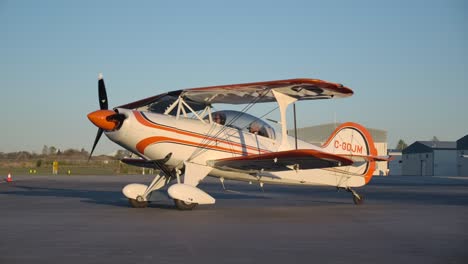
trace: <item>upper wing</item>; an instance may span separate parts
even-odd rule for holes
[[[216,86],[201,88],[188,89],[183,91],[184,97],[196,102],[208,104],[220,103],[231,104],[246,104],[254,102],[272,102],[276,101],[272,89],[300,100],[327,99],[335,97],[344,97],[353,95],[352,90],[340,84],[332,83],[316,79],[291,79],[289,80],[283,80],[262,82],[239,84]]]
[[[235,170],[251,172],[256,171],[284,171],[294,169],[310,169],[325,168],[352,165],[353,161],[345,157],[340,156],[316,150],[306,149],[302,149],[300,150],[293,150],[268,153],[264,154],[244,156],[208,161],[208,165],[212,166],[218,169],[229,170]]]
[[[276,100],[271,90],[275,90],[279,92],[301,100],[328,99],[352,96],[353,92],[351,89],[340,84],[325,81],[317,79],[290,79],[288,80],[281,80],[262,82],[224,85],[198,88],[193,88],[180,90],[151,97],[135,102],[120,106],[122,108],[133,109],[143,107],[148,107],[150,111],[159,111],[159,108],[163,109],[176,100],[180,95],[194,110],[201,109],[205,106],[217,103],[234,104],[243,104],[265,102],[274,102]]]

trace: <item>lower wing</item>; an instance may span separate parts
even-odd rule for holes
[[[244,156],[208,161],[208,165],[221,170],[229,170],[249,172],[258,171],[281,171],[307,169],[331,168],[333,167],[348,166],[353,164],[353,160],[347,157],[340,155],[336,155],[317,150],[307,149],[303,149],[299,150],[293,150],[268,153],[264,154]]]

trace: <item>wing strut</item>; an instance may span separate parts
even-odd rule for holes
[[[295,141],[295,148],[297,151],[298,147],[297,132],[296,116],[296,105],[294,102],[293,106],[294,120],[294,125]]]
[[[282,137],[282,141],[277,151],[290,150],[291,148],[288,139],[287,131],[286,114],[287,107],[292,103],[293,103],[298,100],[297,99],[292,97],[276,91],[277,90],[272,90],[273,93],[278,103],[280,110],[281,115]]]
[[[188,105],[180,95],[179,98],[175,101],[168,107],[164,113],[164,114],[169,115],[173,109],[177,107],[176,118],[177,120],[181,114],[182,113],[186,118],[187,116],[187,112],[185,108],[186,108],[194,115],[203,123],[207,123],[206,122],[189,104]],[[209,106],[207,105],[204,110],[203,113],[204,114]],[[211,118],[211,113],[210,116]]]

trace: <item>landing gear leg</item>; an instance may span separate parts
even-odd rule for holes
[[[353,196],[353,200],[356,205],[360,205],[364,203],[364,197],[363,195],[359,195],[357,192],[350,188],[345,189],[349,192],[351,192]]]

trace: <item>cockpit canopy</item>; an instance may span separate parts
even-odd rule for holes
[[[266,137],[272,139],[276,138],[274,129],[270,125],[264,121],[256,117],[249,114],[237,111],[229,110],[224,110],[211,113],[213,122],[230,127],[236,128],[240,130],[249,132],[257,134],[260,136]],[[209,120],[209,116],[207,116],[203,119]]]

